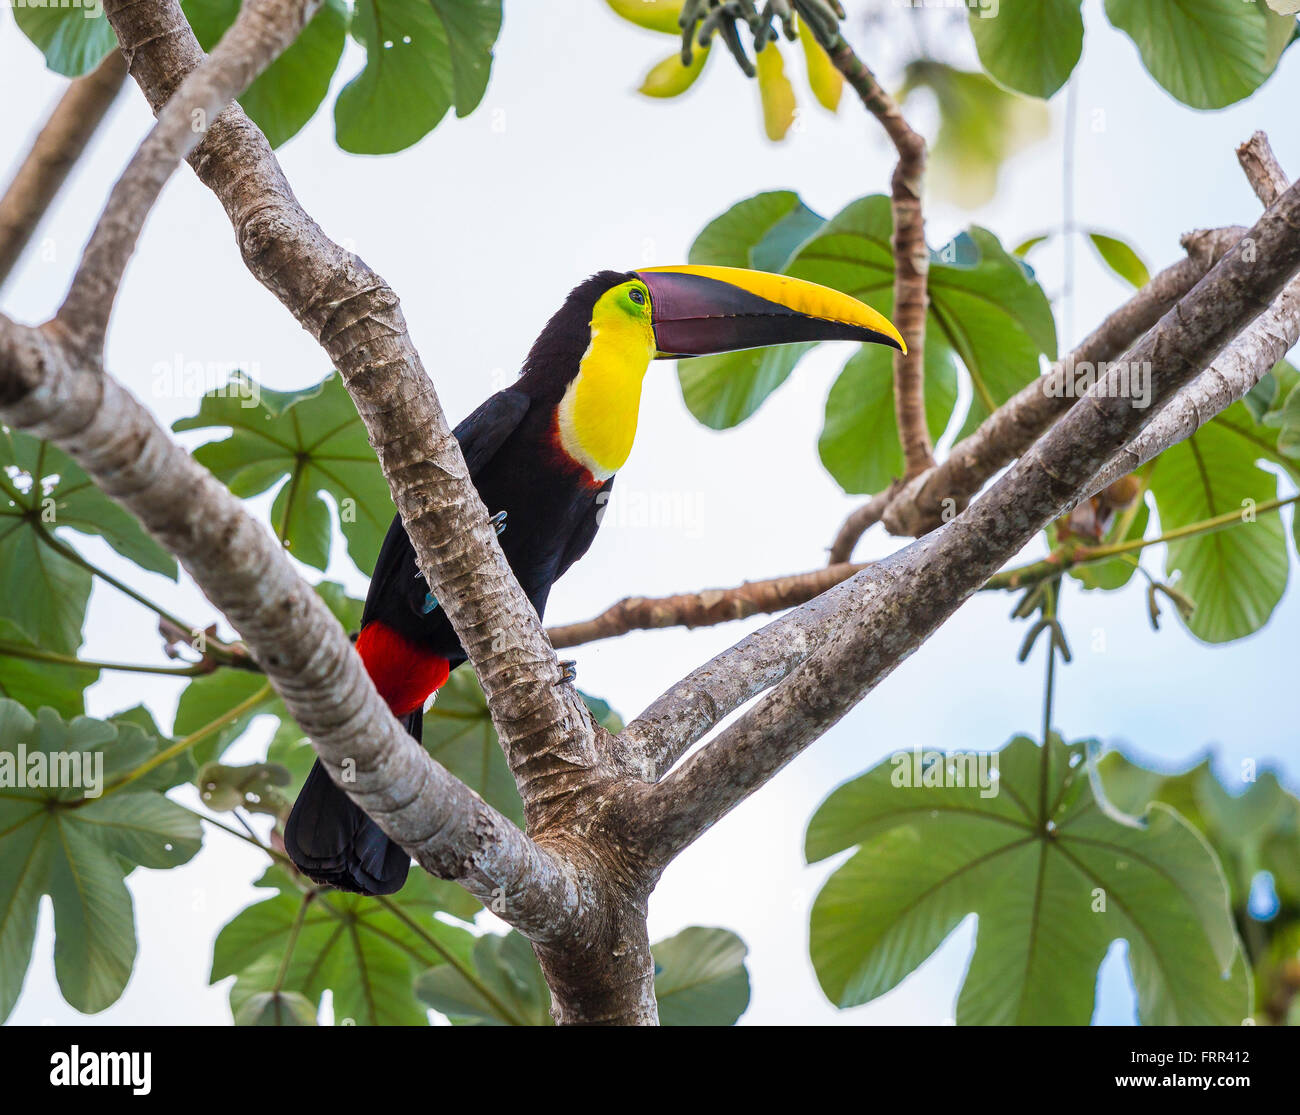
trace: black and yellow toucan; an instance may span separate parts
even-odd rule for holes
[[[597,274],[575,288],[532,346],[516,384],[491,397],[454,430],[474,484],[497,525],[504,554],[540,616],[552,585],[590,546],[615,474],[628,458],[636,429],[643,380],[652,359],[691,357],[785,343],[843,339],[906,348],[889,320],[850,296],[794,278],[729,267],[679,266]],[[414,738],[420,739],[424,703],[466,658],[453,629],[422,578],[399,517],[395,518],[384,541],[369,589],[356,646],[377,689]],[[313,880],[363,894],[388,894],[402,887],[410,858],[333,783],[317,761],[286,825],[285,844],[291,859]]]

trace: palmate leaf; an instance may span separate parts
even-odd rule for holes
[[[85,712],[84,690],[99,679],[99,670],[90,668],[55,664],[8,654],[0,646],[0,697],[14,700],[33,713],[42,707],[49,707],[66,719]],[[7,644],[17,649],[38,649],[10,619],[0,617],[0,644]]]
[[[196,816],[172,803],[142,780],[116,793],[85,797],[99,776],[101,789],[152,757],[157,741],[133,726],[78,717],[67,722],[47,707],[34,716],[15,702],[0,699],[0,771],[6,771],[4,794],[0,796],[0,1019],[8,1015],[19,994],[30,959],[41,895],[50,895],[54,911],[56,975],[65,1000],[81,1012],[94,1013],[112,1004],[122,993],[134,963],[136,947],[132,901],[123,878],[136,866],[171,868],[189,860],[200,848],[201,833]],[[81,756],[80,786],[37,787],[32,784],[31,756],[41,756],[46,764],[61,757]],[[74,781],[75,768],[64,765],[57,781]],[[16,785],[19,767],[26,772],[27,786]]]
[[[1065,84],[1081,56],[1084,28],[1081,12],[1081,0],[1000,0],[996,11],[972,5],[969,15],[969,24],[981,63],[990,76],[1006,87],[1034,97],[1049,98]]]
[[[272,867],[257,885],[275,888],[279,894],[244,909],[221,930],[215,943],[210,983],[237,976],[230,993],[232,1012],[239,1023],[266,1023],[267,995],[276,992],[300,994],[316,1009],[325,990],[331,991],[336,1024],[413,1025],[426,1023],[426,1012],[412,992],[415,974],[448,962],[467,966],[475,938],[466,928],[449,924],[432,916],[440,912],[455,912],[460,917],[478,906],[458,888],[442,888],[423,872],[413,872],[402,891],[384,900],[328,890],[303,892],[282,868]],[[448,911],[444,899],[452,889],[459,894],[454,911]],[[307,1020],[296,1011],[281,1021],[299,1024]],[[293,947],[287,966],[283,957]]]
[[[514,931],[503,935],[485,935],[474,948],[471,970],[446,964],[419,976],[415,992],[426,1004],[459,1024],[551,1026],[549,991],[530,944]],[[747,948],[738,936],[726,929],[691,927],[651,947],[656,965],[655,989],[661,1025],[733,1026],[749,1004],[749,976],[744,964]]]
[[[1168,543],[1167,573],[1178,574],[1178,586],[1197,607],[1185,622],[1190,632],[1208,643],[1226,642],[1251,634],[1265,624],[1285,591],[1290,566],[1283,522],[1274,512],[1209,533],[1198,534]],[[1234,511],[1245,513],[1254,505],[1277,497],[1277,478],[1254,464],[1266,452],[1269,430],[1254,423],[1245,405],[1237,403],[1188,438],[1161,453],[1150,474],[1162,531],[1166,532]]]
[[[1274,772],[1265,769],[1238,794],[1229,793],[1206,758],[1186,772],[1169,774],[1145,768],[1118,751],[1110,751],[1097,762],[1107,797],[1116,807],[1127,812],[1140,812],[1148,801],[1160,801],[1172,807],[1205,837],[1223,865],[1233,909],[1245,908],[1255,874],[1261,870],[1272,870],[1284,862],[1283,848],[1290,845],[1293,854],[1300,854],[1300,834],[1294,823],[1300,812],[1300,799],[1285,789]],[[1300,890],[1289,890],[1286,867],[1274,874],[1283,881],[1278,897],[1300,897]]]
[[[48,650],[71,654],[81,642],[81,630],[92,579],[89,571],[59,551],[53,539],[67,543],[65,529],[101,537],[122,556],[148,570],[176,578],[176,560],[157,544],[128,512],[103,494],[72,459],[55,447],[19,431],[0,427],[0,614],[9,618],[36,644]]]
[[[811,916],[811,955],[820,983],[831,1001],[843,1007],[865,1003],[895,986],[930,954],[972,912],[979,916],[976,948],[956,1007],[959,1024],[1086,1024],[1092,1015],[1097,971],[1113,939],[1125,938],[1143,1024],[1239,1024],[1251,1014],[1250,986],[1232,922],[1223,875],[1210,849],[1187,822],[1164,804],[1152,804],[1143,829],[1118,824],[1097,807],[1083,763],[1083,744],[1066,745],[1053,736],[1045,795],[1040,799],[1041,751],[1029,738],[1016,737],[1000,753],[995,795],[951,776],[958,756],[942,756],[924,779],[908,753],[886,761],[832,793],[810,821],[805,849],[810,862],[856,847],[818,895]]]
[[[344,0],[326,0],[295,41],[238,98],[241,107],[266,135],[273,147],[282,144],[298,132],[314,115],[328,92],[331,80],[340,60],[350,20],[350,12]],[[241,5],[239,0],[183,0],[182,8],[202,48],[209,53],[235,19]]]
[[[433,129],[453,106],[462,118],[478,106],[486,90],[502,13],[501,0],[357,0],[351,32],[368,53],[365,68],[340,91],[335,106],[336,141],[343,150],[364,154],[388,154],[412,145]]]
[[[177,431],[229,426],[231,436],[199,446],[193,455],[243,499],[280,485],[271,510],[272,527],[294,557],[320,570],[327,566],[331,547],[330,514],[321,493],[328,493],[335,505],[351,558],[363,572],[372,568],[395,510],[387,486],[360,419],[338,374],[333,372],[320,385],[297,391],[272,391],[237,373],[227,385],[204,396],[197,415],[173,423]]]

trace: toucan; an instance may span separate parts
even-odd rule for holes
[[[629,457],[636,429],[643,379],[653,359],[694,357],[786,343],[843,340],[882,344],[906,351],[902,336],[884,316],[848,295],[792,277],[723,266],[672,266],[597,273],[575,288],[532,345],[516,383],[490,397],[454,430],[471,478],[496,527],[505,557],[540,617],[553,584],[591,546],[617,471]],[[394,518],[382,545],[368,593],[355,646],[380,694],[416,741],[421,738],[424,705],[466,656],[452,627],[421,574],[399,516]],[[313,881],[363,895],[395,893],[406,880],[410,858],[333,782],[318,759],[312,769],[285,825],[284,846],[295,865]]]

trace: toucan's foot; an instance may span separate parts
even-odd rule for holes
[[[495,528],[496,535],[499,536],[506,530],[507,515],[507,511],[501,511],[491,516],[490,522]]]
[[[576,679],[577,675],[577,663],[573,660],[562,660],[559,664],[561,668],[561,677],[558,683],[560,685],[573,683]]]
[[[421,609],[422,614],[427,615],[431,613],[439,607],[439,602],[432,592],[426,594],[426,597]]]

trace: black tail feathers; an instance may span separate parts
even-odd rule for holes
[[[401,847],[386,836],[374,821],[339,788],[316,760],[285,826],[285,848],[293,863],[313,881],[353,893],[377,895],[396,893],[405,883],[411,859]],[[413,738],[421,739],[422,709],[401,719]]]

